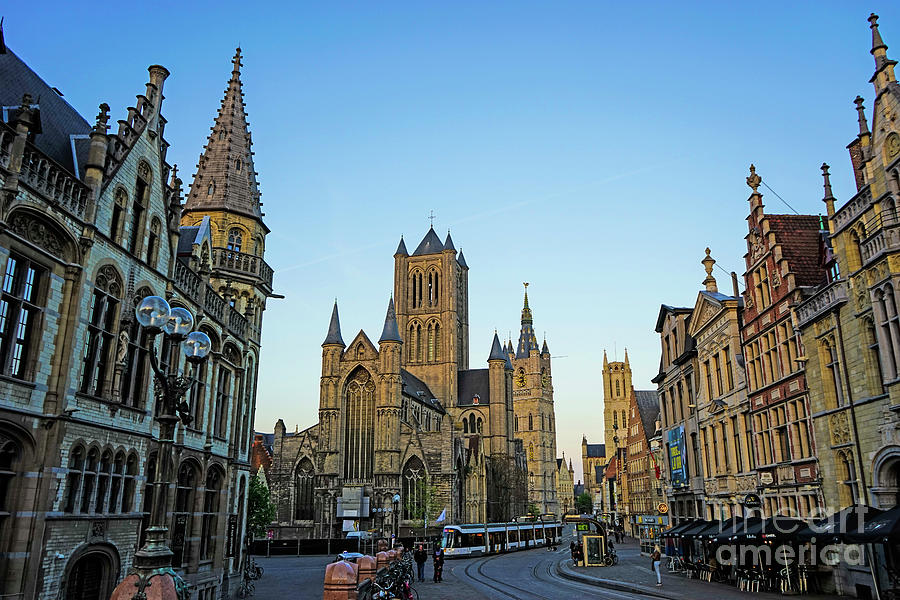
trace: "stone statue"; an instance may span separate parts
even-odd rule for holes
[[[119,332],[118,343],[116,351],[116,362],[120,363],[124,363],[126,359],[130,339],[127,330],[123,329]]]

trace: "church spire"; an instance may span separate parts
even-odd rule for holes
[[[184,206],[184,212],[226,210],[256,218],[262,220],[260,197],[251,148],[252,144],[243,97],[241,75],[241,49],[237,48],[232,61],[233,67],[224,96],[206,145],[198,163],[194,179]]]
[[[876,69],[874,74],[870,80],[875,86],[876,94],[879,94],[888,84],[896,81],[893,69],[897,62],[888,58],[886,53],[888,46],[884,43],[879,30],[877,14],[871,13],[868,19],[872,33],[872,48],[870,52],[873,56],[875,60]]]
[[[337,300],[335,300],[333,310],[327,335],[325,340],[322,345],[338,345],[342,347],[346,346],[342,338],[339,319]]]
[[[386,342],[400,342],[402,341],[399,334],[393,298],[391,296],[387,310],[382,334],[379,340],[379,343]]]
[[[529,283],[524,283],[525,288],[524,303],[522,311],[520,337],[516,353],[516,359],[530,357],[531,350],[539,350],[534,332],[532,314],[528,301],[527,290]]]

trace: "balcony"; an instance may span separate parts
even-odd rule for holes
[[[871,196],[871,191],[868,184],[855,196],[843,206],[837,210],[833,218],[835,226],[835,233],[839,232],[855,221],[855,219],[871,206],[873,200]]]
[[[214,248],[212,258],[212,268],[217,271],[223,271],[251,277],[261,280],[268,292],[272,292],[273,270],[263,259],[253,255],[221,248]]]
[[[245,339],[247,333],[248,323],[247,319],[225,301],[212,287],[205,283],[201,277],[180,260],[176,260],[174,278],[175,287],[187,298],[193,302],[207,314],[221,324],[239,339]]]
[[[900,250],[900,221],[894,215],[887,218],[880,216],[869,220],[865,225],[866,231],[873,232],[860,242],[860,255],[864,266],[868,265],[886,253]]]
[[[848,294],[846,280],[838,280],[821,289],[814,295],[800,305],[797,310],[798,322],[800,328],[805,326],[820,316],[833,308],[838,306],[848,300]]]

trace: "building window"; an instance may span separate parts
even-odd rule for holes
[[[744,472],[744,469],[742,451],[740,436],[740,430],[738,416],[731,416],[731,424],[735,457],[736,472],[739,473]]]
[[[122,290],[121,280],[114,269],[108,265],[101,268],[97,276],[93,295],[91,299],[90,320],[82,358],[82,376],[80,388],[81,393],[99,397],[108,395],[108,386],[111,382],[113,353],[115,349],[114,339],[118,316],[119,296]]]
[[[215,556],[220,493],[222,488],[223,477],[218,468],[212,467],[208,472],[204,494],[201,537],[200,542],[200,556],[201,560],[211,559]]]
[[[621,389],[620,382],[618,379],[615,383],[616,391],[616,395],[617,397],[621,395]]]
[[[373,477],[374,467],[374,459],[375,385],[366,369],[359,367],[350,376],[345,389],[344,472],[344,479],[359,480],[369,480]],[[422,422],[419,417],[416,422]]]
[[[831,408],[835,408],[843,405],[843,392],[841,382],[840,365],[837,350],[833,341],[827,341],[824,345],[824,350],[826,370],[825,384],[826,390],[826,395],[829,396]]]
[[[424,464],[417,456],[413,456],[407,462],[403,470],[402,481],[402,497],[403,501],[402,514],[403,518],[409,520],[422,518],[425,510],[425,501],[427,481]]]
[[[857,504],[859,498],[858,491],[858,484],[855,464],[852,453],[848,450],[842,450],[837,453],[839,496],[841,508]]]
[[[214,193],[215,189],[215,184],[213,180],[208,186],[207,191],[207,195],[211,197]]]
[[[440,360],[440,343],[441,345],[440,324],[433,322],[428,325],[427,336],[427,358],[428,362],[435,362]]]
[[[213,432],[216,437],[224,439],[226,436],[227,428],[228,406],[231,398],[230,391],[231,377],[233,373],[220,362],[218,370],[218,377],[216,393]]]
[[[731,353],[730,348],[726,347],[723,351],[725,359],[725,373],[727,385],[727,391],[730,391],[734,389],[734,377],[731,357]]]
[[[534,427],[533,426],[533,415],[529,412],[528,419],[528,427],[529,431],[532,431]]]
[[[428,305],[435,308],[438,304],[439,288],[439,274],[434,271],[429,271],[427,281],[428,288],[427,293],[428,301]]]
[[[703,368],[705,375],[706,380],[707,396],[707,401],[712,401],[715,395],[714,391],[710,361],[706,360],[703,364]]]
[[[879,395],[884,393],[884,377],[875,326],[871,319],[866,319],[863,324],[867,342],[868,352],[867,360],[870,374],[870,387],[872,395]]]
[[[797,336],[795,335],[790,321],[784,321],[778,328],[781,341],[781,357],[782,357],[784,373],[792,373],[799,370],[800,366],[797,360],[799,356],[799,350]]]
[[[161,221],[155,216],[151,222],[150,231],[148,239],[147,252],[147,263],[152,268],[156,268],[158,259],[159,244],[161,229]]]
[[[5,530],[5,523],[12,514],[13,492],[16,488],[15,483],[17,462],[21,454],[21,449],[11,440],[7,439],[0,443],[0,534],[5,539],[10,539]]]
[[[143,407],[148,384],[149,362],[148,348],[149,336],[145,329],[140,326],[136,319],[132,319],[129,324],[127,354],[125,358],[125,370],[122,376],[121,400],[123,404],[138,408]],[[147,289],[143,294],[139,293],[138,297],[142,298],[150,293]],[[120,342],[121,344],[122,333],[120,333]]]
[[[754,276],[757,300],[759,305],[758,310],[760,312],[770,305],[771,301],[768,274],[766,265],[764,264],[754,272]]]
[[[314,517],[314,482],[315,474],[313,465],[309,458],[304,457],[299,464],[297,468],[295,480],[295,507],[294,518],[297,520],[312,520]]]
[[[231,228],[228,233],[227,250],[235,252],[241,252],[242,244],[242,231],[237,228]]]
[[[126,191],[120,188],[115,191],[115,197],[113,205],[110,226],[110,237],[113,242],[117,244],[121,244],[122,230],[124,222],[124,217],[128,200]]]
[[[156,479],[156,453],[151,453],[145,465],[145,484],[144,488],[142,509],[141,532],[138,546],[142,547],[146,541],[147,529],[149,529],[152,504],[154,493],[154,486]]]
[[[197,469],[187,461],[180,465],[176,484],[175,501],[172,529],[172,538],[173,566],[179,567],[189,562],[190,554],[190,543],[191,523],[195,505],[195,492],[197,485]]]
[[[898,315],[892,286],[886,286],[886,288],[877,292],[876,299],[880,320],[880,327],[882,335],[882,344],[883,351],[882,356],[885,360],[884,364],[887,368],[888,379],[893,379],[897,377],[898,371],[898,352],[900,344],[900,319]]]
[[[723,381],[721,369],[720,359],[718,354],[713,355],[713,362],[715,370],[715,375],[717,394],[720,397],[723,393]]]
[[[28,370],[33,347],[37,341],[41,312],[41,297],[46,271],[28,260],[12,253],[7,260],[0,303],[0,360],[2,360],[2,370],[5,374],[18,378],[25,378],[29,376]]]
[[[140,162],[138,169],[138,175],[135,185],[135,198],[132,206],[131,235],[129,243],[129,251],[132,255],[139,256],[145,223],[145,219],[146,207],[149,206],[149,197],[151,173],[150,167],[144,162]]]
[[[423,297],[424,293],[423,288],[423,274],[419,271],[413,271],[410,277],[410,284],[411,302],[412,308],[421,308],[423,305]]]

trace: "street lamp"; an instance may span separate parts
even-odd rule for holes
[[[401,498],[399,493],[395,493],[392,499],[393,504],[394,536],[395,540],[399,538],[399,505]]]
[[[150,363],[154,374],[155,390],[155,419],[159,425],[159,438],[149,525],[144,546],[134,554],[134,570],[114,591],[112,598],[146,598],[145,588],[151,585],[151,577],[174,576],[170,568],[173,554],[167,545],[168,528],[166,521],[165,492],[172,483],[169,468],[176,425],[179,421],[185,425],[191,424],[190,407],[183,398],[186,392],[195,384],[197,371],[211,349],[211,339],[203,332],[193,331],[194,317],[188,310],[178,307],[172,309],[164,298],[157,296],[146,296],[135,308],[136,319],[149,336],[148,345]],[[155,337],[163,333],[164,343],[179,344],[187,362],[194,366],[191,378],[179,371],[177,355],[173,352],[162,369],[156,352]],[[165,591],[169,586],[162,584]]]

